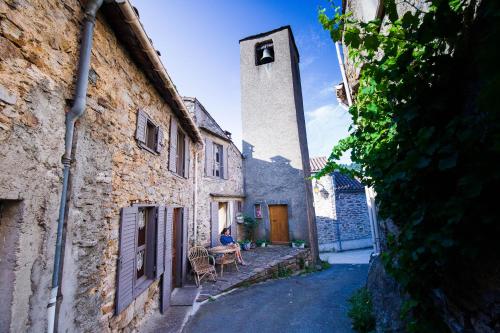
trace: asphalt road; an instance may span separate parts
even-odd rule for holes
[[[219,298],[202,306],[184,328],[184,333],[225,332],[237,333],[294,332],[327,332],[336,333],[353,332],[347,313],[348,309],[347,300],[354,291],[365,284],[369,265],[363,264],[352,265],[348,264],[337,264],[327,270],[312,274],[271,281],[240,289]]]

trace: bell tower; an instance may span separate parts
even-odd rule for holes
[[[313,257],[317,257],[317,239],[311,182],[306,178],[310,176],[310,171],[299,67],[299,54],[290,26],[285,26],[274,30],[240,39],[241,102],[243,133],[243,143],[245,190],[245,213],[259,219],[258,237],[268,239],[277,244],[285,244],[298,239],[305,240],[307,245],[311,247]]]

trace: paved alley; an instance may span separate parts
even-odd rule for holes
[[[368,268],[367,264],[338,264],[324,271],[312,274],[265,282],[246,288],[242,288],[203,305],[185,327],[184,332],[188,333],[209,332],[213,331],[222,332],[333,332],[337,333],[352,332],[350,321],[347,315],[347,299],[353,291],[365,284]]]

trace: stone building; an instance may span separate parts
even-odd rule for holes
[[[222,129],[199,101],[195,98],[184,97],[184,101],[200,130],[204,140],[205,148],[199,155],[196,169],[200,179],[197,184],[197,191],[195,224],[196,244],[204,246],[214,246],[219,244],[220,233],[224,227],[230,227],[232,235],[235,239],[243,237],[242,233],[236,221],[236,217],[242,213],[244,195],[243,182],[243,162],[242,155],[231,139],[231,133]]]
[[[244,212],[259,219],[258,236],[269,240],[274,243],[287,243],[295,238],[305,240],[311,247],[314,258],[317,253],[316,233],[311,188],[311,182],[306,178],[310,175],[309,160],[302,97],[299,66],[299,55],[290,26],[286,26],[274,30],[245,38],[240,41],[241,94],[245,191],[246,196]]]
[[[370,226],[369,214],[364,186],[357,180],[355,180],[337,171],[313,181],[314,204],[315,206],[318,241],[320,251],[338,251],[373,247],[371,224]],[[311,171],[313,174],[321,170],[325,165],[327,161],[326,157],[316,157],[310,159]]]
[[[134,329],[148,313],[167,306],[171,288],[182,284],[186,276],[186,251],[194,236],[194,153],[203,143],[201,134],[182,101],[138,19],[138,14],[128,1],[105,1],[93,22],[93,14],[102,1],[80,1],[0,1],[0,219],[0,258],[1,280],[0,331],[25,332],[45,332],[47,327],[47,313],[60,201],[67,205],[62,215],[65,222],[62,234],[63,253],[58,293],[56,329],[62,332],[104,332]],[[71,116],[80,102],[84,103],[81,116],[72,135],[68,135],[65,148],[65,114]],[[88,41],[83,34],[93,30],[93,45],[79,46]],[[87,82],[85,63],[83,54],[90,54],[90,70]],[[70,175],[63,174],[60,162],[62,154]],[[63,179],[68,182],[67,196],[61,199]],[[79,87],[84,87],[83,94],[73,95]]]

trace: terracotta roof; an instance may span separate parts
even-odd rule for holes
[[[325,166],[327,162],[327,158],[323,156],[321,157],[314,157],[310,158],[310,164],[311,172],[317,172],[321,170]]]
[[[337,171],[336,170],[333,174],[334,182],[334,187],[336,192],[360,192],[364,191],[364,186],[359,181],[348,176]]]

